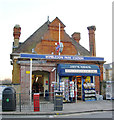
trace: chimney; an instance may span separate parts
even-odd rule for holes
[[[91,26],[87,27],[87,28],[89,32],[89,48],[91,56],[96,56],[96,50],[95,37],[95,33],[96,27],[94,26]]]
[[[19,40],[21,33],[21,29],[20,25],[15,25],[13,29],[14,42],[13,49],[14,47],[14,49],[19,47]]]
[[[78,43],[79,43],[80,39],[81,39],[80,34],[79,32],[75,32],[71,35],[74,40]]]

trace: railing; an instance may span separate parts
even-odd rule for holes
[[[6,103],[11,104],[13,103],[9,103],[9,102],[14,101],[13,104],[15,104],[16,104],[16,111],[21,112],[30,112],[28,111],[34,112],[34,102],[33,93],[31,99],[33,100],[30,100],[30,94],[28,93],[16,93],[16,97],[14,98],[10,97],[10,94],[9,96],[8,94],[9,97],[5,98],[7,97],[4,98],[3,95],[1,95],[2,97],[0,101],[3,103],[3,101],[6,107],[7,106],[12,107],[9,105],[8,106],[6,105],[8,104]],[[54,111],[54,93],[52,92],[48,92],[47,95],[46,93],[44,98],[44,93],[38,93],[40,94],[39,99],[39,103],[40,111],[45,112]]]
[[[20,93],[16,95],[18,96],[16,97],[18,101],[19,102],[15,104],[17,104],[17,110],[20,111],[34,111],[34,104],[33,93],[32,95],[32,99],[30,104],[30,97],[29,99],[30,94],[24,94],[26,93],[22,94]],[[50,95],[54,94],[53,93],[49,93],[48,96],[44,97],[43,94],[44,93],[40,93],[39,99],[40,111],[53,111],[54,109],[54,104],[53,100],[54,102],[54,97]],[[25,98],[23,97],[26,96]]]

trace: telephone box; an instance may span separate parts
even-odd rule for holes
[[[40,105],[39,100],[40,94],[38,93],[34,93],[33,99],[34,101],[34,112],[40,111]]]

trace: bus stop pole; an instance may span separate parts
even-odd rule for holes
[[[30,59],[30,108],[32,104],[32,59]]]

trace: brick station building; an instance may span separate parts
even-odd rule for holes
[[[32,91],[35,92],[40,92],[45,98],[45,91],[53,92],[55,90],[51,88],[54,87],[58,84],[59,86],[59,90],[63,92],[63,96],[65,101],[69,101],[75,99],[76,94],[77,95],[77,99],[82,100],[94,100],[94,96],[96,92],[100,94],[101,90],[100,86],[100,82],[102,82],[103,78],[103,70],[104,58],[98,57],[96,57],[95,34],[96,27],[95,26],[91,26],[87,27],[89,34],[89,51],[80,44],[80,33],[78,32],[74,32],[71,36],[71,37],[66,33],[65,28],[66,27],[58,17],[57,17],[51,22],[48,20],[29,37],[22,43],[18,42],[21,34],[21,27],[18,25],[14,26],[13,33],[14,39],[12,53],[9,55],[12,60],[13,69],[12,74],[12,80],[13,84],[18,84],[19,86],[17,92],[25,93],[29,93],[30,91],[30,59],[32,59]],[[63,48],[60,50],[60,42],[61,42]],[[87,95],[88,90],[91,95]],[[60,32],[60,41],[59,43],[59,34]],[[62,52],[60,54],[59,56],[59,51]]]

